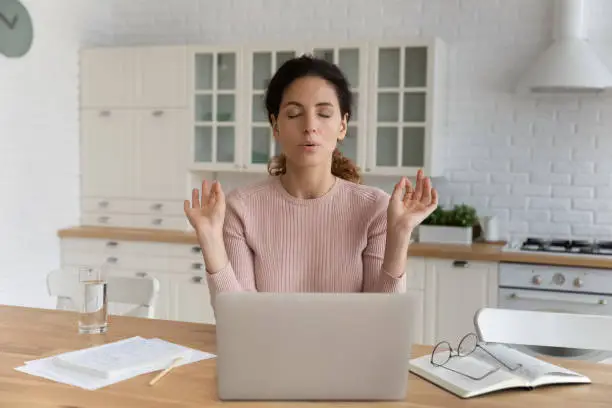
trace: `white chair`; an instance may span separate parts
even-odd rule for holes
[[[159,282],[156,278],[148,277],[131,277],[109,276],[107,290],[109,309],[112,303],[131,306],[129,310],[119,313],[112,313],[127,316],[153,318],[155,313],[155,304],[159,291]],[[60,310],[68,310],[77,311],[78,300],[81,296],[78,275],[78,271],[71,269],[52,270],[47,276],[47,287],[49,295],[57,298],[56,308]]]
[[[500,343],[527,346],[533,346],[567,348],[589,350],[612,351],[612,316],[579,314],[554,312],[517,310],[497,308],[482,308],[475,313],[474,322],[477,335],[483,342]]]

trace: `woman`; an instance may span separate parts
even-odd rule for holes
[[[397,183],[391,196],[378,188],[362,185],[356,167],[337,150],[337,143],[345,138],[351,114],[351,94],[349,84],[338,67],[323,60],[304,56],[290,60],[281,66],[269,83],[265,103],[273,133],[283,152],[269,164],[270,177],[265,181],[233,190],[226,198],[220,184],[203,181],[201,195],[198,189],[193,190],[191,201],[185,200],[185,213],[195,230],[203,253],[211,296],[223,291],[330,292],[401,292],[405,290],[405,267],[411,232],[437,207],[438,197],[429,180],[419,170],[415,189],[404,176]]]

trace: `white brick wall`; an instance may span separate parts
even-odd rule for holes
[[[59,246],[56,230],[78,223],[79,192],[77,74],[78,76],[77,51],[84,25],[94,34],[97,26],[99,36],[103,37],[104,9],[110,10],[107,4],[105,8],[95,7],[95,0],[28,0],[23,2],[32,16],[35,34],[32,50],[21,59],[8,59],[0,55],[0,297],[0,303],[48,307],[52,300],[46,295],[45,276],[49,270],[59,266]]]
[[[194,42],[209,44],[227,44],[284,40],[357,40],[367,38],[392,38],[425,35],[441,36],[450,46],[449,107],[447,150],[439,153],[447,156],[449,183],[440,186],[443,205],[465,202],[475,205],[481,214],[498,213],[507,237],[530,235],[599,238],[612,238],[612,225],[604,225],[610,206],[605,200],[612,198],[610,178],[612,147],[612,103],[608,99],[597,97],[545,97],[538,100],[514,95],[511,90],[517,77],[549,43],[552,30],[552,2],[541,0],[332,0],[243,0],[221,1],[189,0],[113,0],[113,42],[124,44]],[[587,2],[588,32],[608,62],[612,63],[612,25],[612,2],[605,0],[591,0]],[[372,178],[368,181],[389,190],[395,180]]]

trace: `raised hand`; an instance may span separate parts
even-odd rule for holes
[[[222,232],[226,208],[225,197],[219,182],[214,181],[209,191],[208,183],[205,179],[202,183],[201,198],[199,189],[193,189],[191,203],[188,199],[184,201],[184,211],[190,223],[197,233],[210,237],[218,237],[222,235]]]
[[[402,177],[395,187],[388,206],[387,217],[387,230],[390,234],[401,236],[409,234],[431,214],[438,207],[438,195],[436,190],[432,188],[430,179],[424,176],[421,169],[417,173],[416,187],[414,189],[412,184],[406,177]]]

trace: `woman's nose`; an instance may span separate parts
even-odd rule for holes
[[[312,117],[311,115],[307,115],[305,119],[306,119],[304,125],[304,133],[308,134],[311,133],[316,133],[317,126],[316,123],[317,123],[316,118]]]

